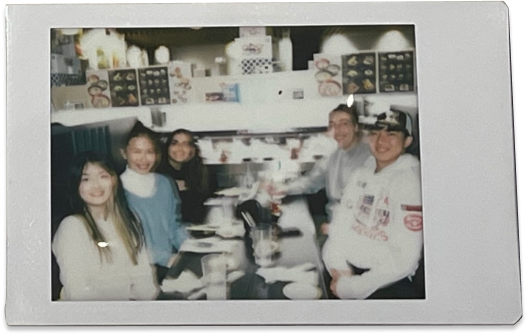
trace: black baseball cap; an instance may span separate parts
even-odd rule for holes
[[[399,131],[405,133],[406,136],[412,136],[412,121],[411,116],[407,113],[402,111],[396,110],[390,110],[390,111],[379,114],[375,119],[373,123],[364,123],[364,128],[370,130],[381,129],[385,129],[388,131]]]

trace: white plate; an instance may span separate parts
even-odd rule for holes
[[[243,225],[230,225],[232,226],[228,226],[220,227],[220,228],[216,230],[216,234],[224,238],[242,237],[245,233],[245,229]]]
[[[308,300],[319,299],[321,296],[321,290],[317,287],[308,284],[300,283],[292,283],[287,285],[283,288],[283,292],[286,297],[293,300]]]
[[[236,197],[242,195],[245,190],[241,188],[236,187],[232,187],[232,188],[225,189],[217,192],[215,192],[215,194],[230,197]]]
[[[221,198],[210,198],[204,202],[204,205],[207,206],[218,206],[222,205],[222,201]]]

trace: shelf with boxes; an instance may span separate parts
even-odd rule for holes
[[[163,66],[109,70],[87,70],[87,84],[76,86],[52,87],[52,102],[54,111],[51,116],[52,122],[74,125],[105,120],[114,117],[134,116],[147,125],[163,131],[168,131],[183,127],[193,130],[214,131],[251,128],[278,131],[293,127],[322,127],[327,125],[327,114],[339,104],[347,102],[351,93],[357,99],[366,98],[373,111],[379,111],[391,104],[417,106],[414,80],[408,81],[408,76],[413,77],[413,53],[408,52],[409,59],[404,51],[388,53],[360,53],[333,57],[340,62],[329,60],[327,55],[320,54],[314,55],[313,67],[307,70],[246,75],[242,74],[225,76],[193,77],[190,63],[175,61]],[[339,77],[340,83],[335,90],[320,88],[336,80],[323,75],[332,71],[330,77]],[[371,80],[365,81],[371,70],[374,74]],[[404,73],[402,80],[398,78],[397,71]],[[353,75],[362,80],[353,80]]]

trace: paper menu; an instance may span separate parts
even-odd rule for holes
[[[339,96],[343,94],[342,85],[342,59],[340,55],[326,54],[314,54],[315,74],[315,79],[318,84],[318,92],[320,96]]]
[[[342,56],[342,61],[343,71],[342,75],[343,79],[343,88],[344,94],[376,93],[376,58],[374,52],[368,52],[364,53],[355,53]]]
[[[87,93],[89,94],[91,101],[91,106],[95,108],[106,108],[111,106],[110,94],[109,77],[107,70],[93,70],[89,69],[86,71],[87,87]]]
[[[166,66],[159,66],[157,67],[147,67],[138,69],[141,98],[141,105],[157,105],[170,104],[170,96],[168,78],[168,70]]]
[[[120,69],[118,70],[109,70],[108,72],[110,88],[110,94],[112,103],[112,107],[118,107],[139,106],[139,98],[137,80],[137,74],[136,69]]]
[[[190,63],[179,61],[173,61],[168,64],[168,75],[171,104],[178,104],[192,102],[194,99],[194,93],[192,79],[192,67]]]
[[[414,55],[413,51],[401,51],[399,52],[394,52],[378,53],[379,63],[379,86],[380,92],[409,92],[415,90],[414,79]]]

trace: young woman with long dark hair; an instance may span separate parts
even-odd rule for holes
[[[147,300],[156,298],[158,290],[144,245],[142,226],[128,206],[122,186],[113,165],[107,157],[95,152],[84,152],[76,156],[69,173],[69,183],[72,214],[62,221],[53,239],[52,249],[60,269],[60,279],[63,285],[60,300]]]
[[[199,148],[194,139],[194,135],[189,131],[185,129],[178,129],[171,133],[168,138],[163,154],[162,159],[157,171],[168,176],[174,180],[178,188],[182,204],[182,216],[184,222],[202,223],[206,212],[203,202],[212,195],[213,189],[211,185],[211,178],[200,154]]]

